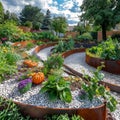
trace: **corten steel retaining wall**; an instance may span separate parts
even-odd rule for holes
[[[99,58],[93,57],[89,56],[91,55],[86,54],[86,63],[96,68],[101,65],[101,62],[103,62],[105,66],[103,69],[105,71],[115,74],[120,74],[120,61],[110,60],[104,60]]]
[[[110,90],[117,92],[119,92],[120,94],[120,85],[119,84],[115,84],[103,81],[100,81],[100,85],[101,84],[110,88]],[[68,56],[73,54],[76,53],[81,52],[85,52],[85,48],[81,48],[83,49],[76,49],[68,51],[63,53],[62,55],[64,58],[68,57]],[[66,65],[63,66],[75,75],[79,76],[80,77],[84,76],[82,75],[84,74],[80,73]],[[95,64],[97,61],[95,61],[95,60],[91,62],[96,65],[95,66],[96,68],[98,68],[96,67],[101,65],[101,63],[98,65]],[[120,61],[117,61],[117,64],[119,64],[119,66],[120,66]],[[120,69],[118,68],[120,68],[120,67],[119,67],[117,65],[118,69],[119,71]],[[101,62],[103,62],[102,60]],[[87,58],[87,60],[88,60],[88,59]]]
[[[76,108],[78,109],[72,108],[51,108],[40,106],[35,106],[27,104],[19,103],[21,102],[16,102],[14,101],[19,107],[22,114],[25,115],[30,115],[30,117],[35,118],[41,118],[39,119],[43,120],[44,116],[49,114],[53,115],[51,114],[64,114],[66,113],[70,115],[76,114],[81,116],[86,120],[106,120],[107,112],[106,107],[106,103],[103,104],[97,107],[91,108]]]

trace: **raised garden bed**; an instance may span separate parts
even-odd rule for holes
[[[103,66],[103,70],[114,74],[120,74],[120,61],[114,60],[105,60],[103,59],[90,56],[87,52],[86,54],[86,63],[96,68],[101,65],[101,62],[103,62],[105,66],[104,68]]]
[[[38,53],[39,51],[48,47],[49,47],[53,46],[57,44],[57,42],[53,43],[45,44],[38,46],[39,47],[35,48],[34,53]]]
[[[15,46],[20,46],[22,48],[26,47],[28,43],[35,43],[37,41],[33,40],[29,40],[27,41],[16,42],[12,45]]]
[[[109,87],[112,91],[119,92],[120,92],[120,85],[116,84],[108,83],[110,82],[101,81],[100,83],[104,85]],[[69,56],[70,55],[75,54],[73,53],[85,52],[85,51],[84,47],[83,49],[76,49],[68,51],[63,53],[62,56],[65,58]],[[66,65],[63,66],[74,74],[72,75],[76,75],[82,77],[83,75],[83,74],[78,72]],[[97,66],[94,67],[96,67],[96,68],[102,64],[100,63],[104,61],[102,59],[100,62],[99,58],[98,60],[96,60],[96,62],[95,61],[95,60],[92,60],[92,64],[94,64]],[[117,69],[120,73],[120,66],[119,62],[115,62],[114,60],[115,64],[117,64]],[[97,62],[99,61],[99,65],[98,63],[97,65],[94,63],[96,63]],[[111,68],[113,68],[112,65]],[[87,60],[89,60],[88,58]]]
[[[105,103],[100,106],[92,108],[77,108],[79,109],[71,108],[49,108],[41,106],[35,106],[27,104],[19,103],[20,102],[15,102],[20,108],[20,109],[22,113],[22,114],[26,115],[30,115],[33,118],[39,118],[43,119],[44,116],[48,114],[61,114],[68,113],[70,115],[76,114],[81,116],[86,120],[106,120],[106,113],[107,115],[106,107],[106,103]]]

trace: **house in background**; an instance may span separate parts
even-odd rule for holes
[[[120,30],[120,23],[116,25],[115,30]]]
[[[75,26],[68,26],[67,29],[67,31],[73,31],[74,27]]]

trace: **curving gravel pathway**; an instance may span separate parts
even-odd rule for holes
[[[82,73],[84,72],[90,75],[91,75],[91,72],[89,71],[93,71],[96,69],[92,67],[87,64],[86,65],[85,58],[85,53],[83,52],[84,53],[79,53],[73,54],[69,56],[65,59],[64,63],[75,70]],[[101,72],[104,73],[105,76],[104,81],[111,82],[111,83],[120,84],[120,75],[116,75],[103,71]],[[117,100],[118,102],[117,109],[116,111],[112,113],[113,117],[115,117],[116,120],[120,120],[120,93],[112,92],[112,93]]]
[[[90,75],[91,75],[90,71],[94,71],[96,69],[93,67],[88,65],[85,61],[85,53],[83,52],[81,53],[77,53],[69,56],[65,59],[64,63],[75,70],[79,72],[84,73],[84,72]],[[103,71],[101,72],[104,73],[105,76],[104,81],[106,81],[117,84],[120,84],[120,75],[117,75],[113,74]]]
[[[44,49],[40,50],[41,51],[37,53],[37,55],[40,59],[44,61],[45,60],[47,60],[47,58],[50,54],[50,51],[54,46],[50,47],[48,47]]]

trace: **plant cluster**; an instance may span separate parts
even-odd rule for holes
[[[70,83],[69,81],[65,81],[63,77],[60,76],[62,75],[55,75],[57,74],[48,76],[48,80],[43,83],[43,87],[41,88],[40,92],[44,93],[47,92],[50,100],[54,100],[52,101],[59,99],[65,102],[69,102],[67,103],[71,102],[72,98],[70,87]]]
[[[81,116],[77,115],[68,116],[68,114],[61,114],[59,115],[54,115],[50,116],[50,115],[45,116],[45,120],[84,120]]]
[[[32,34],[32,38],[35,40],[42,40],[47,39],[53,41],[57,39],[58,38],[54,35],[52,34],[54,33],[48,32],[37,32],[39,33],[33,32]]]
[[[58,45],[55,46],[52,52],[55,53],[60,53],[70,50],[74,48],[74,43],[73,39],[70,39],[68,42],[64,41],[60,40],[62,41],[59,41]]]
[[[16,72],[17,68],[16,64],[19,59],[20,61],[21,57],[21,56],[16,53],[12,47],[8,46],[0,46],[0,51],[1,49],[0,54],[0,82],[2,82],[5,78],[6,75],[10,75]]]
[[[19,92],[23,94],[24,93],[31,89],[32,84],[32,80],[30,79],[27,79],[20,81],[18,85],[18,90],[21,91]]]
[[[19,111],[19,109],[16,104],[15,104],[10,100],[6,100],[1,97],[0,98],[0,108],[3,108],[1,109],[0,110],[0,120],[30,120],[30,117],[26,116],[27,117],[23,117]]]
[[[63,65],[64,60],[60,54],[56,54],[52,55],[49,57],[48,58],[45,62],[44,60],[44,67],[43,71],[45,75],[46,75],[51,72],[51,71],[55,69],[56,70],[60,70]]]
[[[26,33],[28,32],[24,33],[14,22],[8,21],[4,22],[6,23],[0,24],[0,32],[1,30],[0,34],[0,38],[3,43],[7,41],[12,41],[13,42],[25,40],[30,40],[32,38],[32,34],[30,32]]]
[[[90,47],[87,51],[88,54],[92,54],[96,56],[97,57],[99,57],[103,59],[110,60],[120,60],[120,43],[116,40],[112,40],[114,39],[109,38],[107,41],[103,42],[97,46],[95,46],[91,48]]]
[[[94,100],[92,99],[96,97],[100,97],[104,98],[104,101],[105,99],[107,103],[107,107],[111,110],[109,111],[114,111],[116,108],[117,103],[116,99],[112,96],[109,90],[104,87],[104,86],[99,84],[100,81],[103,80],[104,76],[101,72],[100,74],[100,70],[102,69],[103,65],[101,66],[99,66],[96,71],[93,72],[93,76],[91,78],[90,76],[85,74],[84,77],[88,82],[89,80],[89,82],[87,85],[84,81],[82,85],[83,86],[81,86],[84,91],[83,94],[81,94],[80,98],[87,98],[91,101]]]
[[[77,37],[77,41],[78,40],[81,42],[88,42],[92,40],[93,39],[90,33],[83,33],[83,34]]]
[[[119,33],[117,34],[118,33],[114,34],[110,37],[113,39],[117,39],[119,43],[120,41],[120,34]]]

